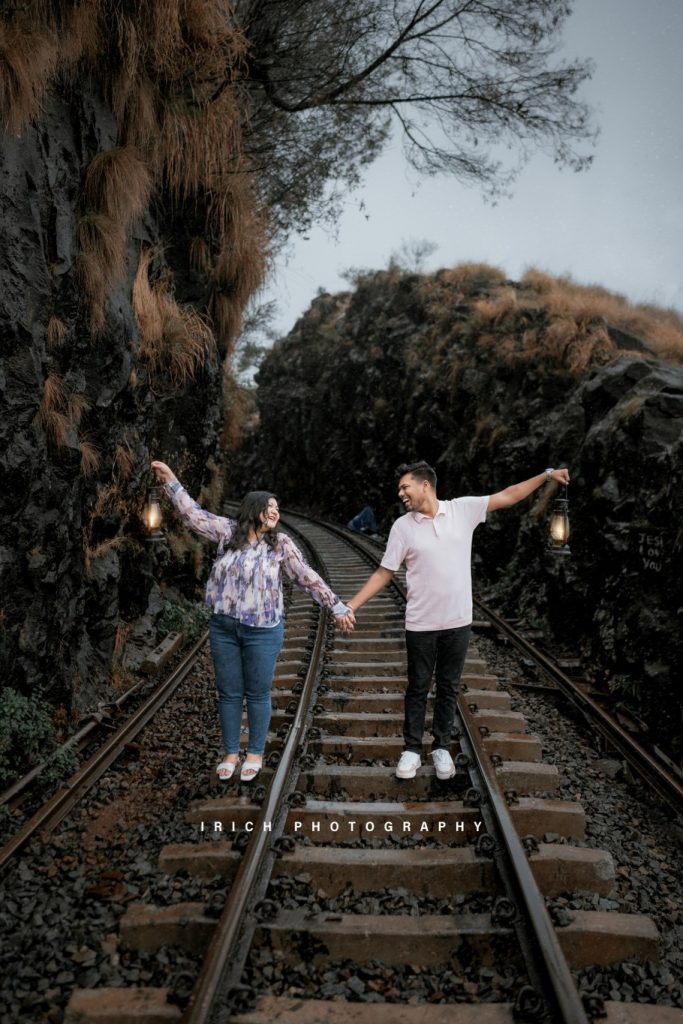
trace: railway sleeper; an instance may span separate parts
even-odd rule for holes
[[[231,1018],[233,1024],[516,1024],[511,1004],[454,1004],[402,1005],[391,1003],[352,1003],[339,1001],[261,996],[252,1010],[239,1013]],[[683,1010],[637,1003],[608,1002],[603,1005],[607,1016],[600,1018],[600,1024],[683,1024]]]
[[[442,781],[437,779],[433,767],[425,765],[418,769],[415,778],[411,780],[396,779],[395,773],[385,768],[353,764],[335,765],[325,764],[301,772],[299,788],[312,795],[333,799],[343,790],[348,800],[413,800],[429,798],[437,799],[447,793],[463,792],[471,786],[468,772],[457,772],[453,779]]]
[[[479,856],[473,847],[401,849],[351,849],[318,846],[298,848],[277,858],[272,877],[310,875],[312,886],[323,891],[328,896],[338,896],[349,883],[356,892],[376,892],[388,886],[403,888],[417,896],[444,897],[481,890],[501,892],[493,859]],[[605,851],[558,844],[541,844],[529,861],[536,881],[543,895],[550,898],[567,891],[588,891],[607,896],[612,890],[615,873],[613,858]],[[223,877],[229,881],[233,878],[243,856],[224,842],[168,844],[161,849],[159,867],[169,873],[184,871],[201,878]]]
[[[279,911],[275,919],[259,923],[256,940],[265,941],[294,962],[305,958],[314,962],[318,958],[348,958],[358,963],[379,960],[388,965],[411,963],[426,967],[447,963],[462,965],[471,961],[474,950],[478,961],[487,966],[509,960],[512,930],[493,923],[490,914],[384,915],[346,914],[324,912],[313,914],[304,909]],[[571,923],[556,930],[562,951],[573,970],[595,965],[605,966],[632,959],[659,961],[659,934],[652,919],[644,915],[594,911],[574,911]],[[130,905],[120,922],[120,940],[123,947],[151,951],[166,946],[176,946],[194,954],[206,951],[216,925],[215,918],[206,914],[203,903],[187,902],[168,906]]]
[[[307,799],[305,806],[289,810],[285,831],[289,834],[305,836],[315,843],[334,842],[354,842],[360,838],[376,841],[391,835],[400,836],[421,835],[449,843],[464,844],[484,831],[479,809],[455,800],[412,803],[386,802],[346,802]],[[518,834],[542,836],[550,832],[566,838],[583,839],[585,834],[585,813],[578,802],[534,797],[520,797],[509,809]],[[253,829],[261,808],[250,802],[248,797],[234,796],[197,803],[190,808],[186,816],[187,823],[213,825],[218,822],[225,833],[241,829],[250,822]]]
[[[512,1006],[508,1004],[451,1004],[403,1005],[392,1003],[350,1003],[340,1001],[261,996],[252,1010],[238,1013],[230,1018],[234,1024],[515,1024]],[[159,988],[124,988],[74,990],[64,1020],[66,1024],[178,1024],[182,1017],[179,1007],[169,1003],[167,990]],[[683,1010],[662,1006],[608,1001],[604,1005],[606,1016],[600,1019],[605,1024],[683,1024]]]

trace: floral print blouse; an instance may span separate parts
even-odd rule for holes
[[[287,534],[278,531],[276,545],[271,549],[263,539],[238,550],[226,549],[226,544],[233,534],[236,524],[234,519],[213,514],[202,508],[190,496],[177,480],[165,485],[165,490],[183,522],[194,531],[218,544],[218,552],[211,571],[206,590],[205,603],[216,613],[234,617],[241,623],[249,626],[270,627],[277,625],[283,617],[282,570],[320,605],[331,609],[335,615],[344,615],[346,607],[316,572],[306,564],[299,549]]]

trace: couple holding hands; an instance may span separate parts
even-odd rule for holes
[[[470,555],[473,531],[489,512],[516,504],[548,480],[569,483],[568,471],[551,469],[493,495],[440,501],[436,495],[436,473],[425,461],[398,466],[398,495],[407,512],[393,524],[381,564],[356,595],[345,604],[307,564],[290,536],[277,530],[279,511],[276,496],[266,491],[251,491],[244,497],[234,518],[215,515],[198,506],[165,463],[154,460],[152,468],[185,525],[219,546],[206,589],[206,603],[212,610],[209,632],[216,682],[224,755],[216,770],[221,781],[230,780],[238,769],[243,701],[247,698],[248,746],[240,771],[240,781],[251,782],[261,769],[271,712],[271,689],[276,661],[284,638],[282,571],[319,604],[330,609],[342,631],[354,629],[356,611],[388,584],[404,560],[407,571],[406,641],[408,678],[405,700],[404,749],[395,771],[398,778],[413,779],[420,764],[427,699],[432,678],[436,671],[432,757],[438,779],[448,779],[456,772],[449,750],[459,682],[465,659],[472,618]]]

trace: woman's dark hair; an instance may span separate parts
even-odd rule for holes
[[[250,527],[257,531],[263,527],[260,517],[261,513],[267,511],[269,499],[276,499],[276,495],[267,491],[253,491],[247,493],[243,498],[236,514],[236,527],[232,536],[226,545],[227,549],[237,550],[249,542],[249,531]],[[269,547],[273,548],[277,542],[277,532],[273,529],[269,529],[264,533],[263,538]]]

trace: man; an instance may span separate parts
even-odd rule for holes
[[[563,484],[570,483],[567,469],[550,469],[492,495],[480,497],[468,496],[445,501],[437,499],[435,470],[424,461],[398,466],[398,495],[407,512],[392,525],[382,563],[347,605],[354,613],[388,584],[404,560],[407,568],[407,601],[405,627],[408,684],[405,697],[404,734],[405,748],[396,767],[397,778],[412,779],[420,766],[426,706],[432,675],[437,674],[432,728],[433,740],[431,756],[439,779],[450,779],[456,772],[449,750],[457,700],[457,691],[466,656],[472,620],[471,547],[473,533],[478,524],[485,521],[487,513],[515,505],[551,479]]]

